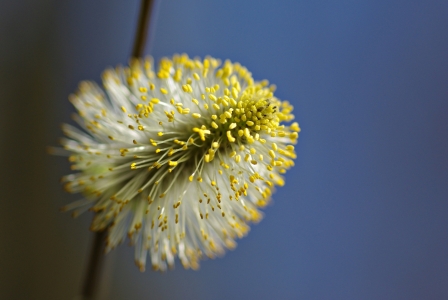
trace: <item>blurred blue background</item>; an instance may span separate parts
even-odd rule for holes
[[[256,79],[268,79],[279,87],[275,95],[294,104],[296,119],[302,128],[297,149],[296,167],[287,174],[287,184],[274,194],[274,204],[265,209],[265,219],[224,258],[202,262],[199,272],[183,270],[178,262],[175,270],[162,274],[151,271],[140,273],[133,263],[133,249],[125,244],[107,256],[106,276],[100,299],[448,299],[448,4],[447,0],[409,1],[255,1],[162,0],[157,3],[147,50],[157,59],[186,51],[191,57],[208,55],[240,62],[248,68]],[[82,79],[98,80],[105,67],[128,63],[140,1],[85,1],[0,1],[0,132],[1,136],[0,299],[72,299],[80,288],[92,235],[88,230],[91,215],[86,214],[75,220],[57,211],[59,207],[80,197],[63,193],[57,179],[70,171],[66,159],[48,156],[45,151],[47,145],[57,145],[61,132],[58,124],[68,121],[73,109],[66,100]]]

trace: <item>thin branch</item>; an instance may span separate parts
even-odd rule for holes
[[[144,50],[148,33],[148,29],[150,21],[151,13],[153,6],[153,0],[142,0],[141,5],[137,30],[136,32],[133,50],[132,53],[132,57],[137,58],[142,57],[144,53]]]
[[[89,260],[88,267],[83,285],[82,294],[84,300],[90,300],[94,297],[97,290],[98,290],[102,267],[104,259],[105,240],[107,235],[107,229],[100,232],[96,232],[94,235],[93,244],[91,248],[91,252]]]
[[[92,300],[99,288],[99,285],[104,257],[105,242],[107,235],[107,229],[103,230],[103,231],[95,233],[91,250],[91,252],[82,291],[82,300]],[[132,53],[132,57],[138,58],[143,56],[145,46],[148,33],[148,29],[150,22],[150,18],[153,6],[153,0],[142,0],[141,4],[138,24]]]

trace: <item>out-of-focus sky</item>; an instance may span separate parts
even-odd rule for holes
[[[107,277],[101,291],[104,299],[448,299],[448,1],[438,1],[264,1],[160,0],[151,27],[151,44],[147,51],[157,59],[186,51],[191,57],[208,55],[240,62],[252,72],[255,79],[268,79],[277,85],[276,95],[294,104],[296,119],[302,127],[298,144],[296,166],[286,175],[286,185],[275,192],[273,204],[265,209],[265,217],[233,251],[218,259],[203,261],[199,271],[183,270],[178,262],[175,270],[162,274],[151,271],[140,273],[133,263],[133,249],[125,244],[107,256]],[[1,171],[0,248],[0,299],[72,299],[79,291],[92,235],[88,230],[91,217],[88,213],[75,220],[57,211],[59,207],[81,196],[64,194],[57,179],[70,171],[65,159],[46,155],[46,145],[57,145],[61,132],[58,124],[69,121],[74,110],[66,99],[82,79],[98,80],[105,67],[128,63],[140,1],[37,1],[23,0],[0,2],[0,152]]]

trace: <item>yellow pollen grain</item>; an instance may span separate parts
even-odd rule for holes
[[[174,76],[173,74],[173,79],[177,82],[179,82],[181,79],[182,75],[182,71],[181,69],[177,69],[175,72]]]
[[[296,132],[300,132],[300,128],[297,122],[293,122],[295,123],[291,124],[290,129]]]
[[[233,98],[237,99],[238,97],[238,90],[234,87],[233,86],[231,90],[232,96]]]
[[[164,88],[160,88],[160,92],[163,94],[168,94],[168,91]]]
[[[201,116],[199,113],[198,113],[193,113],[192,116],[197,119],[202,117]]]
[[[227,137],[229,141],[230,142],[235,142],[236,139],[232,136],[231,131],[227,131],[226,135],[227,133]]]

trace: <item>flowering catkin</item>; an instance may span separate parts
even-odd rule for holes
[[[131,61],[130,67],[106,70],[103,76],[104,91],[92,82],[82,82],[77,93],[69,98],[78,111],[74,118],[82,129],[67,125],[62,126],[65,134],[62,144],[76,173],[63,177],[66,190],[72,193],[82,193],[84,198],[65,206],[63,210],[72,210],[75,216],[89,209],[96,213],[90,229],[95,231],[108,230],[107,249],[111,249],[124,240],[127,235],[135,246],[135,262],[144,271],[148,254],[154,269],[165,270],[178,256],[184,267],[199,268],[198,260],[204,256],[213,257],[235,247],[235,239],[243,237],[249,230],[249,223],[259,221],[262,215],[259,209],[268,203],[275,185],[283,186],[284,182],[282,175],[291,167],[296,156],[294,148],[300,129],[297,123],[285,124],[293,120],[292,107],[287,101],[281,101],[273,95],[275,88],[266,81],[255,82],[250,72],[240,64],[227,61],[221,66],[220,60],[208,57],[203,60],[191,59],[186,55],[175,55],[172,59],[162,58],[158,71],[154,71],[151,58]]]

